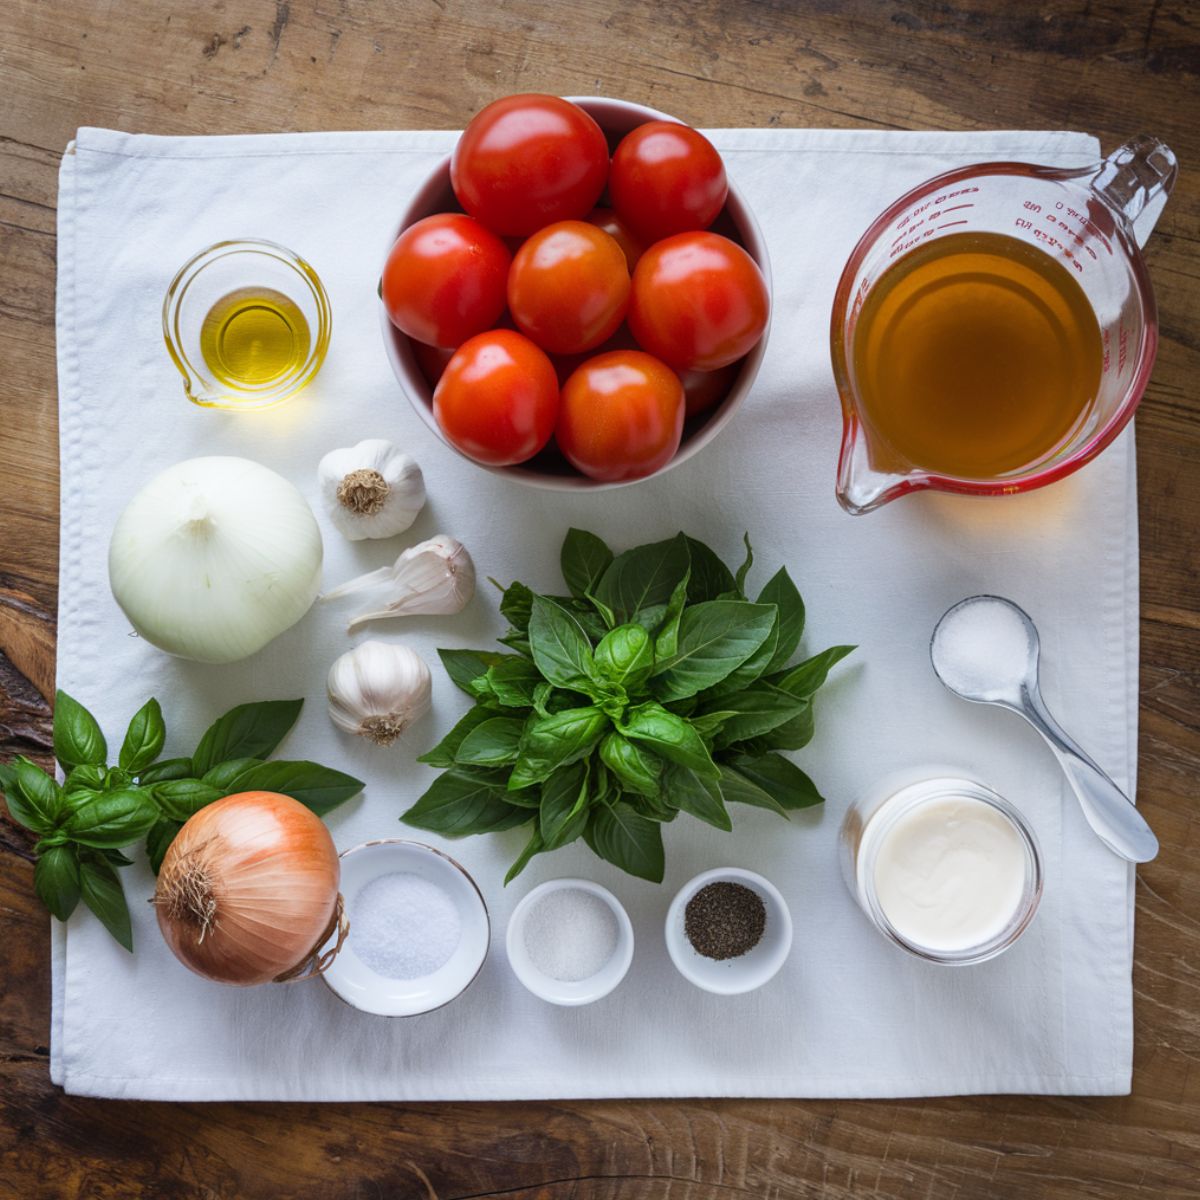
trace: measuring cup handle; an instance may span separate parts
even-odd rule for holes
[[[1092,181],[1092,186],[1110,205],[1124,216],[1139,247],[1145,245],[1164,206],[1177,177],[1178,167],[1175,154],[1163,141],[1143,133],[1121,146],[1104,160]]]

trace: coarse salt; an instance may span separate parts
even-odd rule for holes
[[[525,946],[533,965],[546,976],[561,982],[577,982],[594,977],[612,958],[618,945],[618,922],[610,906],[593,893],[574,887],[551,890],[529,912],[524,929]]]
[[[349,944],[361,962],[379,975],[393,979],[416,979],[432,974],[451,958],[461,939],[461,918],[457,905],[442,888],[412,872],[393,872],[374,879],[359,891],[351,906]]]
[[[978,597],[953,609],[943,618],[936,631],[933,649],[933,661],[939,677],[956,692],[982,696],[1012,689],[1026,677],[1031,646],[1030,634],[1020,612],[1008,602],[995,597]]]

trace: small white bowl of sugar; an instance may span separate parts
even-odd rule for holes
[[[364,843],[341,854],[341,887],[350,923],[348,940],[322,977],[339,997],[363,1011],[384,1016],[410,1016],[434,1010],[452,1001],[472,983],[482,967],[490,942],[490,924],[486,906],[476,883],[460,864],[434,847],[408,840],[392,839]]]
[[[519,981],[533,994],[556,1005],[577,1006],[594,1002],[609,994],[623,979],[631,964],[634,946],[633,929],[625,909],[611,892],[599,885],[583,879],[569,878],[547,881],[532,889],[515,907],[507,927],[506,946],[510,964]]]

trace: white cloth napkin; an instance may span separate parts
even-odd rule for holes
[[[740,807],[732,835],[684,818],[666,828],[667,877],[660,887],[621,875],[578,845],[538,859],[513,887],[501,887],[521,832],[452,844],[487,896],[494,940],[481,976],[460,1000],[428,1016],[392,1021],[352,1011],[319,982],[238,990],[203,982],[175,962],[158,934],[149,904],[153,879],[144,861],[122,873],[135,925],[136,953],[127,955],[84,909],[54,932],[53,1078],[72,1093],[155,1099],[425,1100],[638,1096],[892,1096],[987,1092],[1126,1093],[1131,1077],[1132,872],[1092,835],[1047,749],[1017,717],[952,698],[932,676],[926,646],[936,618],[957,599],[986,590],[1014,597],[1040,624],[1046,697],[1063,722],[1122,785],[1132,788],[1136,746],[1137,528],[1132,434],[1066,483],[1026,496],[982,502],[925,494],[852,519],[833,500],[840,418],[828,360],[828,317],[836,276],[863,228],[899,192],[964,162],[1007,159],[1078,166],[1099,156],[1095,139],[1075,133],[895,133],[717,129],[711,135],[763,226],[774,269],[774,327],[754,394],[714,445],[661,479],[601,495],[547,495],[476,470],[438,443],[410,410],[380,346],[375,283],[399,211],[455,138],[445,131],[160,139],[84,128],[63,163],[59,217],[58,326],[62,487],[59,683],[96,712],[112,741],[147,695],[160,697],[169,725],[168,753],[186,752],[210,720],[236,702],[304,695],[306,710],[283,752],[336,765],[368,780],[367,791],[328,819],[339,848],[406,831],[396,820],[434,775],[413,761],[467,706],[436,663],[435,646],[487,646],[503,628],[487,583],[465,615],[380,624],[358,635],[406,639],[434,666],[434,713],[396,748],[382,751],[336,733],[324,711],[323,682],[330,661],[350,644],[341,607],[320,607],[252,660],[221,668],[179,661],[133,638],[106,585],[106,546],[116,514],[154,471],[198,453],[249,455],[291,478],[319,510],[314,468],[324,451],[373,435],[392,438],[414,453],[425,470],[431,502],[409,535],[387,542],[349,544],[324,520],[327,586],[390,560],[406,545],[444,530],[466,541],[485,577],[556,589],[558,548],[568,525],[592,528],[620,548],[687,529],[736,562],[743,529],[754,538],[757,583],[785,563],[803,590],[809,614],[805,645],[860,644],[818,702],[818,737],[798,758],[829,799],[791,822]],[[1017,803],[1034,824],[1047,860],[1044,903],[1023,941],[996,961],[957,970],[924,964],[885,943],[854,905],[838,875],[837,830],[847,803],[884,773],[929,762],[957,764]],[[301,252],[325,279],[334,312],[330,358],[308,394],[267,414],[229,414],[190,406],[161,340],[160,303],[175,269],[199,247],[235,236],[265,236]],[[537,881],[578,874],[610,886],[629,908],[638,943],[630,975],[611,997],[583,1009],[553,1008],[527,994],[508,969],[502,939],[511,907]],[[795,919],[795,945],[783,972],[757,993],[726,999],[696,991],[672,968],[661,928],[673,892],[696,872],[722,863],[753,867],[781,887]]]

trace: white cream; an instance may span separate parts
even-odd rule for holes
[[[880,832],[874,859],[873,883],[878,904],[897,933],[912,943],[934,951],[951,952],[982,946],[1002,933],[1022,905],[1027,873],[1027,852],[1020,832],[1005,814],[990,804],[967,796],[940,796],[915,804]]]

